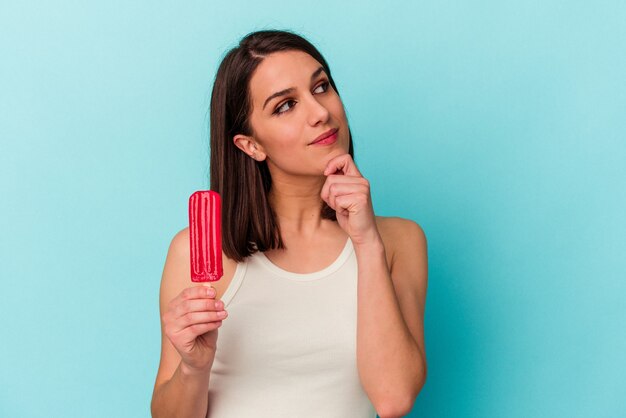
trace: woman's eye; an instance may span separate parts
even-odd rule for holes
[[[294,100],[289,100],[285,102],[280,106],[278,107],[274,113],[278,115],[280,115],[286,112],[288,112],[291,108],[290,106],[286,111],[281,111],[279,110],[283,108],[289,103],[294,102]]]
[[[324,88],[323,92],[327,91],[328,89],[329,82],[326,81],[326,82],[321,83],[318,87],[318,88],[324,86]],[[316,89],[317,91],[317,88]]]
[[[282,111],[279,111],[282,109],[288,104],[296,101],[293,100],[288,100],[278,107],[274,113],[280,116],[282,114],[290,111],[293,106],[289,106],[286,110]],[[329,82],[327,81],[322,83],[314,90],[320,89],[318,88],[323,87],[324,87],[323,91],[320,93],[324,93],[328,90]]]

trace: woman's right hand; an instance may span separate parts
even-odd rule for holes
[[[199,285],[186,288],[170,301],[167,311],[163,315],[164,331],[167,336],[180,355],[182,364],[192,371],[203,372],[210,371],[215,355],[218,330],[227,314],[221,300],[215,300],[216,292],[213,287]],[[219,316],[220,312],[226,315]]]

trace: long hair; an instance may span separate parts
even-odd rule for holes
[[[267,196],[273,184],[266,161],[257,161],[249,157],[234,144],[233,139],[236,134],[253,135],[249,119],[252,108],[250,80],[254,71],[267,55],[279,51],[298,50],[309,54],[323,66],[331,85],[339,95],[329,67],[323,56],[308,40],[290,31],[278,30],[263,30],[250,33],[241,39],[238,46],[228,51],[219,66],[212,90],[210,106],[210,189],[219,193],[222,201],[222,247],[225,254],[239,263],[254,252],[277,248],[285,248],[275,214]],[[336,212],[323,201],[320,208],[322,218],[336,221]],[[354,157],[352,136],[350,131],[349,154]]]

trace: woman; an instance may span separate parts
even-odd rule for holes
[[[374,216],[368,181],[361,174],[353,161],[353,143],[343,105],[325,59],[310,42],[291,32],[267,30],[250,33],[225,56],[217,72],[211,99],[211,189],[221,194],[222,208],[224,276],[211,286],[189,285],[189,237],[187,227],[173,238],[166,259],[160,291],[162,326],[162,352],[151,405],[154,417],[375,417],[377,412],[382,418],[408,415],[426,377],[423,323],[427,281],[426,237],[418,224],[408,219]]]

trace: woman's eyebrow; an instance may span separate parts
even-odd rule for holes
[[[289,88],[285,89],[272,94],[266,99],[264,103],[263,108],[264,109],[269,101],[277,97],[286,95],[293,92],[295,90],[294,86]],[[321,72],[325,72],[324,68],[325,67],[321,66],[311,74],[311,81],[317,77]]]

